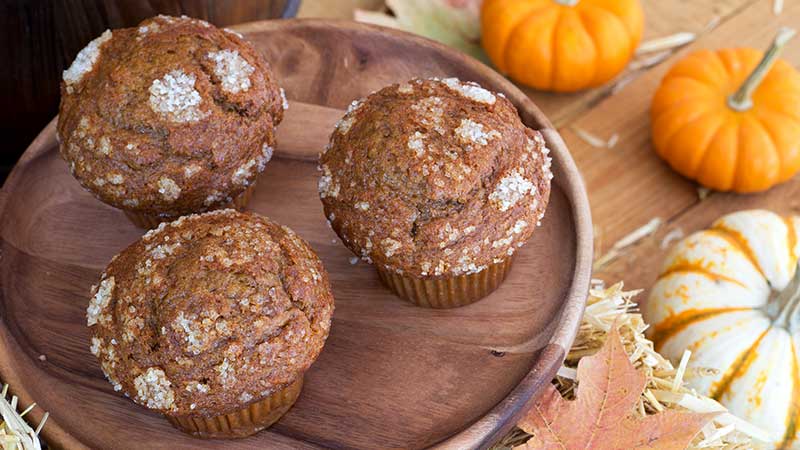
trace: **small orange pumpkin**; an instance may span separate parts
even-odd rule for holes
[[[517,82],[542,90],[562,92],[571,92],[601,85],[611,80],[622,71],[634,53],[641,39],[644,25],[644,16],[639,0],[484,0],[481,12],[482,45],[493,63],[499,70]]]
[[[690,54],[680,61],[667,73],[654,97],[651,108],[652,138],[656,152],[677,172],[711,189],[744,193],[762,191],[789,179],[800,170],[800,74],[785,61],[777,60],[777,54],[794,34],[794,30],[782,29],[767,54],[747,48],[714,51],[702,50]]]

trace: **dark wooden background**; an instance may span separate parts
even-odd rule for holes
[[[0,133],[5,139],[0,151],[0,182],[4,179],[16,161],[37,134],[57,114],[61,74],[85,45],[105,30],[132,26],[144,19],[158,14],[183,15],[204,19],[218,26],[222,26],[256,20],[295,16],[300,0],[23,0],[0,0]]]

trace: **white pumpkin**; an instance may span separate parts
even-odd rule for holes
[[[709,229],[698,232],[682,240],[670,252],[659,277],[652,289],[644,310],[645,319],[651,326],[650,335],[660,353],[673,360],[679,360],[686,349],[692,352],[690,366],[717,369],[717,375],[690,378],[690,383],[695,390],[718,400],[734,414],[760,427],[769,433],[777,448],[800,448],[800,283],[798,256],[800,252],[800,217],[784,217],[765,210],[752,210],[734,213],[720,218]]]

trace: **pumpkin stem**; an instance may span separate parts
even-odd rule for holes
[[[756,67],[736,92],[728,98],[728,105],[733,109],[737,111],[746,111],[753,107],[752,95],[761,83],[772,67],[788,41],[796,34],[796,30],[786,27],[782,27],[778,32],[772,44]]]
[[[570,6],[568,7],[574,6],[580,1],[578,0],[553,0],[557,3],[563,6]]]
[[[798,321],[800,321],[800,268],[798,268],[792,280],[787,287],[783,290],[778,299],[778,303],[780,307],[779,313],[774,322],[776,326],[785,328],[791,333],[795,333]]]

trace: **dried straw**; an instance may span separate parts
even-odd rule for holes
[[[6,384],[2,389],[0,401],[0,446],[1,450],[41,450],[41,445],[38,436],[39,432],[49,416],[46,412],[36,429],[32,429],[23,418],[28,413],[37,405],[34,402],[21,412],[17,412],[18,402],[18,397],[12,396],[9,402],[8,395],[8,385]]]
[[[784,0],[773,0],[773,11],[774,15],[779,15],[782,13],[784,5]]]
[[[721,413],[696,436],[689,449],[714,449],[733,450],[763,448],[768,436],[764,431],[730,414],[721,404],[686,387],[686,379],[713,374],[713,370],[688,368],[690,352],[685,353],[677,368],[653,349],[653,343],[643,335],[647,326],[632,299],[641,291],[624,291],[622,282],[606,289],[600,281],[594,279],[585,314],[575,341],[562,368],[553,382],[565,398],[573,399],[576,382],[576,367],[581,358],[594,354],[601,348],[612,326],[616,321],[624,347],[633,365],[645,374],[648,383],[633,414],[640,417],[666,410],[688,411],[701,413],[716,412]],[[525,443],[531,436],[519,429],[515,429],[492,448],[496,450],[512,448]]]
[[[579,138],[593,147],[598,148],[613,148],[619,142],[619,135],[616,133],[612,134],[608,140],[604,140],[596,135],[573,125],[572,129]]]
[[[596,259],[592,267],[596,271],[601,269],[621,255],[625,249],[639,242],[656,232],[663,223],[662,218],[655,217],[646,224],[625,236],[615,243],[608,252]]]
[[[685,234],[682,228],[675,228],[668,232],[662,239],[660,246],[662,250],[669,248],[672,243],[681,239],[685,236]]]
[[[644,42],[637,48],[636,53],[638,55],[672,49],[683,46],[692,42],[697,38],[697,34],[690,32],[680,32],[671,35]]]

